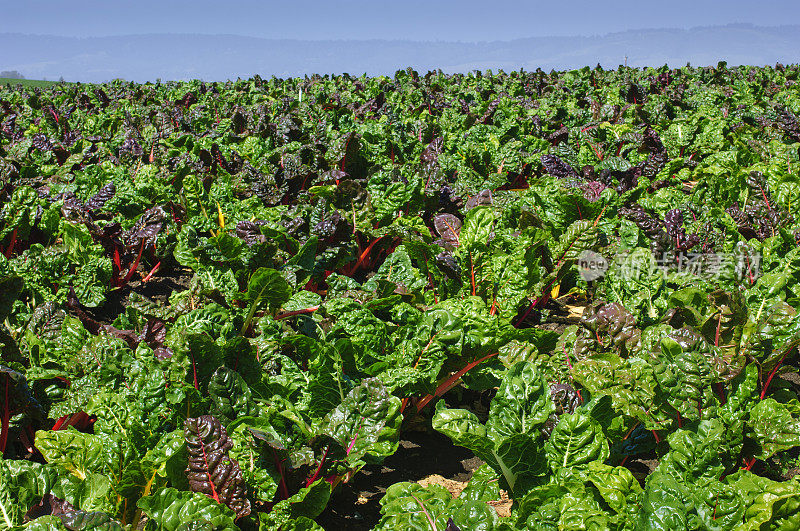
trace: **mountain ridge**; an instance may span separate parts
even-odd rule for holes
[[[409,66],[420,71],[439,69],[448,72],[493,69],[570,69],[599,64],[605,68],[615,68],[626,61],[629,66],[651,66],[716,65],[721,59],[732,65],[744,64],[759,65],[800,62],[800,24],[764,27],[747,24],[731,24],[723,26],[706,26],[691,28],[648,28],[588,36],[556,36],[480,42],[399,40],[395,39],[340,40],[271,39],[241,35],[172,34],[157,33],[98,37],[67,37],[0,32],[0,70],[17,70],[28,78],[64,78],[69,81],[98,82],[118,78],[140,81],[194,79],[221,80],[255,75],[283,77],[347,72],[352,74],[387,75]]]

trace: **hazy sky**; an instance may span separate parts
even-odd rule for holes
[[[150,33],[236,34],[269,38],[324,39],[361,39],[458,40],[463,41],[506,40],[524,37],[556,35],[595,35],[640,28],[689,27],[738,23],[761,25],[800,24],[800,0],[777,0],[757,2],[750,0],[515,0],[299,0],[293,1],[209,0],[0,0],[0,31],[84,37]]]

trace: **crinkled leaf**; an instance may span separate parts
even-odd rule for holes
[[[184,430],[189,456],[188,466],[186,472],[190,487],[193,491],[203,493],[231,508],[239,517],[248,515],[250,511],[250,502],[245,495],[247,489],[237,462],[227,455],[232,445],[225,429],[217,419],[209,414],[201,417],[187,419],[184,424]]]
[[[375,529],[388,531],[393,530],[417,529],[422,530],[466,529],[484,531],[493,531],[499,520],[496,511],[484,502],[453,497],[444,487],[437,485],[422,486],[416,483],[402,482],[390,486],[381,500],[381,519]]]
[[[618,513],[625,513],[630,505],[635,505],[637,496],[642,492],[642,488],[629,470],[623,467],[612,467],[597,460],[589,463],[586,468],[585,473],[586,479],[591,482],[612,510]]]
[[[122,531],[123,527],[106,513],[98,512],[71,511],[59,516],[65,528],[71,531],[88,531],[92,530],[103,531]]]
[[[757,403],[751,410],[748,422],[748,434],[755,440],[759,450],[755,456],[759,459],[767,459],[776,453],[800,446],[800,405],[795,399],[792,403],[786,404],[780,403],[771,398],[767,398]]]
[[[25,516],[32,507],[40,502],[43,497],[49,493],[56,480],[56,472],[51,466],[20,460],[5,460],[0,457],[0,529],[10,529],[20,525],[24,522]]]
[[[584,409],[577,409],[575,413],[562,415],[545,446],[545,450],[549,464],[554,473],[561,469],[570,469],[575,470],[584,468],[594,461],[604,462],[609,456],[608,443],[600,425]]]
[[[486,206],[473,208],[466,215],[459,236],[459,248],[468,250],[481,245],[486,245],[492,237],[497,213],[492,207]]]
[[[263,303],[271,310],[275,310],[279,308],[290,299],[292,292],[291,287],[279,272],[273,269],[264,268],[260,268],[254,272],[249,281],[245,299],[249,306],[247,317],[245,321],[245,326],[250,323],[255,313]]]
[[[166,531],[176,531],[186,524],[202,524],[207,525],[214,531],[237,529],[234,523],[236,516],[232,510],[204,495],[196,492],[180,491],[171,487],[162,489],[149,496],[141,498],[136,504],[155,525],[156,529]]]
[[[555,406],[550,397],[550,387],[536,370],[533,364],[523,361],[517,363],[509,369],[505,375],[498,391],[493,399],[486,427],[488,437],[497,443],[503,439],[518,434],[533,435],[537,433],[538,426],[544,423],[555,410]]]
[[[257,408],[253,402],[251,392],[247,384],[239,373],[226,367],[220,367],[212,376],[208,384],[208,392],[214,406],[214,412],[217,417],[221,417],[227,424],[239,416],[246,416],[253,415],[257,412]]]
[[[348,463],[358,463],[367,454],[378,456],[391,455],[397,449],[400,423],[403,419],[400,415],[400,399],[388,394],[385,387],[379,380],[370,378],[362,381],[360,385],[351,390],[347,397],[320,422],[322,432],[338,442],[346,450]]]
[[[295,494],[287,499],[279,501],[268,514],[260,512],[260,523],[262,529],[280,529],[285,525],[290,525],[292,521],[302,518],[314,519],[322,513],[328,503],[331,493],[331,485],[323,479],[319,479],[309,486],[302,488]]]
[[[95,435],[82,433],[74,430],[63,430],[59,431],[37,431],[35,441],[36,448],[40,451],[47,462],[65,469],[79,479],[83,479],[91,473],[106,473],[113,469],[123,451],[118,438],[106,435]]]

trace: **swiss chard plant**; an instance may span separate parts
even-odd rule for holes
[[[458,496],[439,486],[403,481],[388,487],[364,525],[378,529],[794,529],[799,528],[800,348],[800,104],[797,65],[758,68],[717,66],[452,74],[401,70],[391,77],[321,76],[206,82],[59,84],[46,88],[0,86],[0,529],[119,529],[128,530],[319,529],[348,511],[355,478],[370,482],[387,458],[408,450],[402,442],[412,428],[464,448],[482,462]]]

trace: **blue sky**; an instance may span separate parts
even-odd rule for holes
[[[734,23],[750,23],[758,25],[800,24],[800,1],[706,0],[551,0],[545,1],[477,0],[307,0],[285,1],[129,0],[81,1],[49,0],[0,0],[0,31],[85,37],[150,33],[234,34],[271,38],[326,39],[367,39],[454,40],[463,41],[508,40],[521,37],[557,35],[596,35],[632,29],[674,27],[683,28]]]

